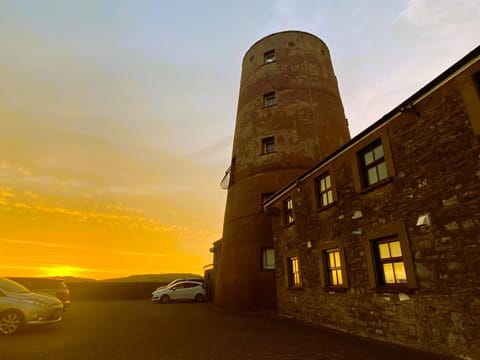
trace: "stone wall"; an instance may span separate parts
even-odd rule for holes
[[[413,104],[391,120],[381,123],[337,156],[323,163],[308,176],[300,177],[296,185],[271,205],[278,210],[272,218],[276,263],[278,310],[281,315],[363,336],[400,344],[427,351],[468,359],[480,359],[480,138],[473,125],[479,120],[465,106],[465,80],[480,69],[478,62],[426,97]],[[404,238],[402,249],[405,263],[411,267],[407,286],[394,290],[382,290],[378,283],[371,245],[372,239],[392,234]],[[377,137],[382,140],[388,167],[388,178],[376,186],[363,190],[359,175],[358,152]],[[347,285],[334,289],[326,285],[325,248],[338,247],[343,253]],[[334,182],[335,202],[330,207],[318,209],[314,178],[328,170]],[[289,288],[287,258],[298,255],[301,283],[299,288]],[[295,223],[286,227],[282,215],[282,200],[289,196],[294,199]],[[427,215],[423,225],[416,225],[420,215]],[[471,87],[468,93],[470,103],[475,87]]]

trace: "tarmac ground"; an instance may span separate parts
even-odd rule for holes
[[[332,360],[351,359],[406,360],[423,359],[440,360],[445,358],[412,350],[402,347],[362,338],[285,319],[276,318],[262,314],[235,313],[217,310],[210,304],[179,303],[153,304],[146,300],[124,301],[78,301],[73,303],[61,322],[43,327],[27,328],[12,336],[0,336],[0,360],[100,360],[238,360],[263,359],[296,360],[325,359]]]

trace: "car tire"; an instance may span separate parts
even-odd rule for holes
[[[200,294],[197,294],[195,297],[194,301],[197,303],[200,303],[205,301],[205,299],[204,295]]]
[[[168,295],[163,295],[160,299],[160,303],[165,304],[167,304],[169,301],[170,300]]]
[[[8,310],[0,314],[0,334],[5,335],[10,335],[15,333],[22,327],[24,323],[24,319],[22,313],[18,311],[14,310]]]

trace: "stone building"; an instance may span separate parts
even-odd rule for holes
[[[293,179],[265,202],[264,208],[272,220],[278,313],[281,315],[329,327],[346,332],[465,359],[480,359],[480,46],[470,53],[360,134],[319,160],[317,164]]]
[[[215,303],[221,307],[240,310],[271,309],[276,307],[276,295],[274,275],[272,231],[270,217],[263,212],[262,204],[265,199],[284,186],[293,178],[306,171],[320,160],[350,140],[349,132],[328,49],[322,40],[310,34],[298,31],[287,31],[267,36],[254,44],[246,53],[243,60],[239,99],[229,179],[220,258],[215,291]]]

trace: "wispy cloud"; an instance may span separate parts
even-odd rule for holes
[[[116,254],[131,256],[151,257],[162,257],[171,256],[167,254],[155,253],[143,252],[125,251],[115,251]]]
[[[0,238],[0,242],[12,244],[26,245],[38,247],[56,248],[60,249],[79,250],[85,250],[85,248],[80,247],[76,246],[63,244],[40,241],[23,240],[6,238]]]

